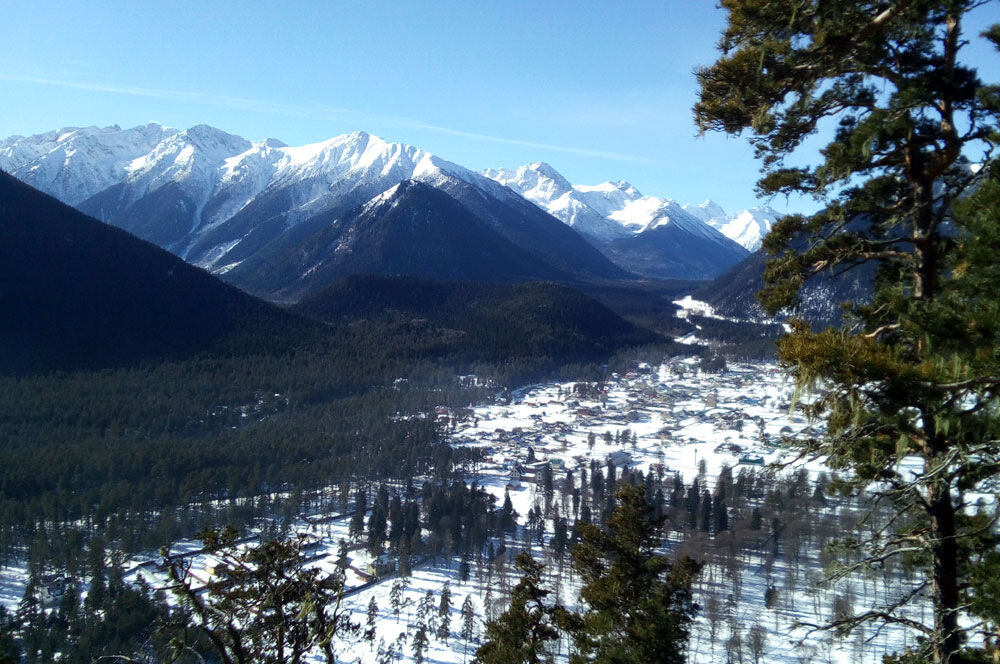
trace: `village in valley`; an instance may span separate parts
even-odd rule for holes
[[[589,467],[593,460],[623,470],[639,470],[660,476],[681,473],[688,482],[701,472],[714,479],[722,465],[763,467],[783,457],[782,439],[811,430],[803,415],[790,413],[790,381],[776,366],[744,364],[713,373],[702,371],[695,360],[678,360],[655,368],[642,363],[625,375],[614,374],[608,383],[571,383],[536,386],[517,391],[510,402],[473,409],[472,416],[451,423],[453,444],[483,449],[483,462],[470,469],[469,478],[501,498],[507,491],[519,513],[527,513],[540,491],[537,481],[548,465],[556,484],[571,470]],[[450,419],[450,412],[438,415]]]
[[[787,637],[794,624],[829,617],[831,602],[869,601],[869,595],[906,582],[899,574],[838,595],[833,588],[818,590],[826,562],[821,548],[839,528],[848,505],[827,504],[821,494],[829,478],[821,459],[796,460],[792,438],[815,435],[818,430],[793,403],[791,379],[775,365],[742,363],[719,366],[698,358],[674,358],[658,366],[642,363],[606,381],[539,384],[498,394],[493,403],[461,409],[439,407],[421,416],[435,418],[453,449],[465,451],[458,471],[473,494],[486,495],[491,520],[506,512],[513,524],[470,554],[455,554],[429,530],[433,478],[408,486],[330,487],[329,494],[341,494],[340,509],[302,514],[282,525],[286,535],[300,538],[308,566],[344,579],[343,603],[362,629],[355,638],[340,644],[344,661],[469,661],[482,639],[484,622],[501,614],[518,574],[512,563],[517,551],[528,551],[546,566],[545,578],[554,588],[554,600],[572,606],[580,586],[572,576],[566,539],[575,522],[599,520],[596,482],[642,482],[654,493],[667,522],[662,550],[667,554],[686,553],[707,562],[694,590],[700,607],[689,646],[692,662],[726,661],[738,649],[777,662],[876,661],[886,647],[903,645],[908,637],[900,630],[887,630],[876,643],[833,643],[828,635]],[[126,562],[125,581],[157,589],[170,586],[169,563],[180,564],[195,587],[211,584],[219,561],[193,540],[173,545],[166,558],[156,554]],[[391,530],[386,515],[374,516],[389,500],[406,507],[412,497],[421,510],[415,545],[402,549],[388,541],[371,543],[373,529]],[[13,611],[20,599],[24,578],[9,571],[1,600]],[[56,578],[42,584],[49,603],[56,604],[62,587]],[[827,523],[821,535],[802,524],[804,510],[815,510],[815,523]],[[245,547],[257,543],[273,523],[243,537]],[[570,647],[566,639],[557,646],[564,662]],[[416,633],[423,630],[422,647],[414,646]]]

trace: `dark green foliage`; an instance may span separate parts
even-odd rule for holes
[[[451,634],[451,611],[452,601],[450,584],[447,580],[442,589],[438,613],[439,622],[436,636],[440,641],[447,642]]]
[[[0,664],[15,664],[19,661],[21,652],[13,636],[14,626],[13,617],[9,615],[5,607],[0,607]]]
[[[700,565],[686,557],[672,564],[665,556],[654,553],[661,539],[661,523],[649,519],[650,510],[641,487],[625,486],[617,493],[617,506],[604,531],[589,523],[581,526],[582,541],[573,549],[574,564],[584,583],[581,596],[587,608],[580,616],[570,616],[567,623],[577,645],[577,653],[570,658],[576,664],[587,662],[652,664],[685,662],[689,626],[698,606],[692,600],[691,585]]]
[[[59,661],[71,664],[90,664],[102,657],[153,655],[180,664],[190,662],[179,652],[170,655],[168,644],[175,624],[186,619],[179,613],[171,612],[162,596],[153,596],[145,585],[127,586],[118,581],[109,585],[100,602],[88,601],[86,610],[82,610],[75,584],[69,584],[56,611],[44,620],[39,612],[30,617],[23,617],[19,625],[26,662],[51,662],[58,652]],[[11,638],[4,642],[5,620],[0,615],[0,663],[6,656],[13,657],[19,650]],[[11,659],[11,663],[21,660]]]
[[[237,530],[228,528],[223,531],[206,531],[203,542],[216,562],[213,573],[206,583],[193,576],[187,563],[181,559],[170,561],[167,567],[174,594],[196,617],[194,629],[202,633],[221,660],[227,664],[295,664],[314,648],[320,649],[327,664],[335,663],[335,639],[358,636],[361,627],[350,620],[350,612],[341,609],[340,603],[343,586],[343,576],[323,574],[320,569],[304,567],[303,540],[273,540],[245,548],[239,547]]]
[[[900,623],[920,634],[920,646],[902,658],[922,658],[940,664],[963,661],[962,648],[978,609],[970,601],[968,579],[996,548],[995,529],[968,508],[964,495],[1000,475],[1000,350],[999,274],[995,258],[1000,247],[1000,182],[991,158],[1000,140],[1000,87],[981,83],[975,70],[961,62],[964,18],[984,0],[897,2],[840,0],[787,3],[722,0],[730,15],[717,63],[697,71],[702,95],[694,110],[699,128],[737,134],[747,129],[764,167],[761,194],[802,193],[825,200],[826,208],[809,219],[796,214],[779,221],[764,242],[771,255],[760,300],[771,313],[799,306],[806,282],[819,275],[864,268],[874,277],[871,298],[848,304],[841,330],[814,331],[802,320],[792,321],[792,332],[779,343],[779,356],[792,369],[801,390],[822,386],[823,392],[809,407],[810,414],[827,418],[828,435],[805,443],[806,450],[826,456],[833,467],[852,471],[842,489],[869,490],[896,509],[895,528],[876,531],[851,549],[858,563],[835,570],[838,575],[897,559],[925,577],[933,606],[932,621],[912,621],[911,595],[832,622],[840,630],[866,621]],[[789,157],[824,123],[837,125],[815,166],[788,166]],[[916,455],[925,471],[916,477],[900,470],[901,459]],[[997,46],[1000,28],[985,35]]]
[[[548,605],[545,600],[551,592],[541,587],[542,566],[526,553],[520,553],[514,563],[522,573],[522,577],[511,593],[509,607],[500,617],[487,623],[484,643],[477,651],[475,661],[485,664],[539,664],[552,661],[552,644],[560,635],[554,624],[555,615],[562,611],[561,607]]]
[[[558,358],[561,363],[591,361],[606,357],[622,346],[650,343],[659,340],[656,335],[628,323],[592,299],[564,286],[548,283],[517,284],[511,285],[437,282],[398,277],[357,276],[343,279],[319,294],[300,303],[294,310],[306,316],[339,323],[347,319],[366,319],[409,337],[412,350],[424,357],[447,356],[454,362],[473,360],[481,362],[516,362],[519,357]]]
[[[294,486],[306,492],[362,476],[374,479],[427,472],[443,480],[468,453],[437,444],[441,435],[433,420],[405,417],[439,405],[466,406],[500,389],[459,385],[455,373],[473,373],[501,385],[541,378],[569,362],[591,361],[629,342],[649,337],[585,297],[555,286],[470,287],[360,278],[340,285],[337,298],[343,307],[332,324],[318,325],[293,317],[270,349],[250,344],[233,353],[207,353],[190,359],[99,371],[0,377],[0,438],[6,442],[0,455],[0,560],[32,536],[39,521],[66,523],[91,516],[97,529],[129,551],[159,545],[212,524],[245,523],[257,515],[283,509],[293,515],[302,507],[286,500],[276,505],[256,497],[280,486]],[[406,314],[393,311],[379,289],[397,292],[410,307]],[[435,297],[415,297],[424,287],[450,293],[443,313]],[[468,327],[466,332],[449,327],[448,316]],[[598,371],[577,366],[564,371]],[[240,332],[253,338],[254,328]]]
[[[686,333],[689,326],[675,316],[679,308],[673,302],[692,292],[699,282],[675,280],[644,280],[640,281],[622,281],[573,284],[582,292],[594,298],[626,319],[661,334],[676,336]]]
[[[743,343],[757,339],[767,339],[774,340],[778,338],[782,332],[782,327],[777,324],[761,324],[749,322],[738,322],[722,319],[693,315],[689,315],[687,320],[698,327],[697,334],[699,338],[733,344]]]

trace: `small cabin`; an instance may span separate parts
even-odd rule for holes
[[[68,580],[64,575],[58,574],[49,574],[41,576],[38,591],[38,599],[41,603],[46,604],[60,600],[65,593],[68,584]]]
[[[751,465],[764,466],[764,459],[762,455],[756,454],[751,454],[747,453],[739,457],[739,464],[746,465]]]
[[[619,450],[610,453],[607,457],[608,461],[617,467],[624,467],[630,465],[632,461],[632,455],[628,452]]]
[[[366,572],[370,575],[376,578],[382,578],[394,572],[396,568],[396,563],[394,559],[387,554],[383,554],[369,561],[366,567]]]

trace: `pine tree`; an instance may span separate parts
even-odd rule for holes
[[[713,503],[711,494],[707,490],[703,492],[701,501],[699,506],[698,521],[698,527],[702,532],[709,533],[712,526]]]
[[[89,587],[84,604],[84,608],[88,615],[93,615],[103,608],[107,592],[106,576],[107,572],[104,541],[100,536],[94,536],[91,540],[88,553],[88,572],[90,579]]]
[[[367,499],[364,490],[359,488],[356,494],[355,503],[355,511],[349,525],[349,534],[353,541],[361,537],[364,529],[365,517],[367,510]]]
[[[190,563],[180,558],[170,559],[166,570],[171,583],[171,591],[194,613],[196,629],[205,637],[222,661],[228,664],[275,664],[300,660],[308,652],[318,648],[328,664],[335,662],[334,637],[357,637],[361,627],[350,620],[350,613],[341,606],[343,578],[336,574],[324,576],[319,568],[305,568],[302,550],[304,539],[267,541],[257,546],[242,548],[239,543],[239,533],[231,526],[222,531],[206,531],[203,536],[204,548],[218,561],[213,579],[206,585],[191,573]]]
[[[690,623],[698,606],[692,601],[691,584],[700,566],[687,556],[673,564],[664,556],[654,553],[660,541],[662,523],[648,519],[649,511],[641,487],[625,486],[617,494],[617,507],[603,531],[590,524],[581,526],[582,540],[573,550],[574,565],[585,583],[580,595],[586,604],[586,610],[580,616],[567,616],[565,624],[574,637],[578,652],[570,658],[573,664],[586,662],[668,664],[684,662]]]
[[[447,580],[442,589],[438,611],[439,621],[436,636],[439,641],[447,642],[451,634],[451,607],[452,603],[451,596],[450,584]]]
[[[367,620],[366,625],[365,638],[372,644],[374,644],[378,614],[379,610],[374,594],[370,599],[366,613]]]
[[[471,572],[471,567],[468,553],[463,553],[459,566],[459,579],[460,585],[463,584],[469,580]]]
[[[728,509],[725,500],[721,497],[715,501],[713,508],[713,533],[718,534],[729,530]]]
[[[516,513],[513,507],[509,492],[505,490],[504,501],[502,507],[499,527],[502,533],[508,534],[513,532],[516,527]]]
[[[428,628],[428,633],[432,634],[436,631],[432,625],[432,621],[436,623],[436,618],[433,611],[434,605],[433,591],[428,589],[417,605],[416,619],[419,625],[423,625]]]
[[[403,595],[405,588],[405,577],[397,577],[393,582],[390,591],[390,605],[398,623],[400,613],[403,605]]]
[[[463,660],[468,650],[468,646],[476,637],[477,632],[476,623],[476,613],[471,594],[467,595],[461,607],[461,614],[462,622],[461,635],[464,642],[464,649]]]
[[[550,542],[556,560],[561,561],[568,545],[568,533],[566,519],[560,516],[555,519],[554,524],[554,529],[552,538]]]
[[[386,530],[387,522],[385,514],[380,504],[376,503],[372,510],[371,514],[368,521],[368,550],[370,555],[376,556],[381,555],[386,538]]]
[[[511,593],[509,608],[502,614],[487,623],[485,641],[476,654],[476,661],[482,664],[540,664],[551,660],[550,643],[560,636],[554,624],[554,616],[559,609],[544,603],[551,591],[541,588],[542,566],[528,554],[521,553],[514,564],[524,574]]]
[[[429,640],[428,627],[425,621],[418,620],[411,642],[411,650],[414,660],[418,664],[423,664],[429,645]]]
[[[758,186],[762,194],[807,194],[825,202],[824,210],[809,218],[792,214],[775,225],[764,244],[774,257],[767,266],[761,299],[768,311],[795,310],[803,284],[819,275],[853,270],[874,276],[871,300],[849,302],[842,328],[815,331],[804,321],[794,320],[778,351],[802,391],[823,385],[808,411],[827,420],[827,435],[803,443],[806,451],[824,455],[833,469],[850,471],[845,487],[866,492],[895,509],[897,530],[871,530],[838,575],[901,558],[923,567],[933,605],[932,622],[915,621],[906,595],[829,626],[846,629],[866,622],[903,624],[922,636],[915,655],[939,664],[961,661],[968,630],[977,623],[967,581],[992,546],[981,539],[985,517],[968,511],[963,495],[1000,474],[1000,427],[997,416],[1000,375],[997,251],[1000,247],[1000,184],[989,160],[999,140],[1000,90],[980,81],[975,70],[961,63],[963,19],[984,0],[875,1],[834,0],[775,3],[722,0],[729,13],[718,62],[697,72],[702,94],[694,109],[698,128],[738,134],[747,129],[765,172]],[[814,166],[787,166],[807,137],[834,123],[833,137]],[[906,456],[918,457],[924,471],[915,476],[900,467]],[[1000,47],[1000,25],[983,35]],[[969,159],[987,163],[981,168],[970,167]]]

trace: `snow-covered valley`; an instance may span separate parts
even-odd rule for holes
[[[909,589],[917,582],[898,569],[886,569],[880,577],[858,575],[833,585],[823,585],[823,568],[836,560],[822,548],[851,528],[859,505],[848,499],[825,498],[816,486],[830,479],[823,462],[815,459],[777,468],[794,457],[787,440],[816,430],[790,403],[790,381],[776,366],[740,364],[720,373],[702,372],[694,360],[676,360],[658,367],[643,365],[604,384],[550,383],[520,389],[498,403],[459,410],[440,408],[428,415],[447,428],[449,445],[479,452],[463,465],[465,481],[492,494],[496,511],[508,496],[518,524],[510,533],[488,538],[487,546],[460,554],[444,545],[435,546],[428,516],[422,517],[425,550],[408,557],[400,574],[401,559],[392,552],[378,561],[370,555],[364,530],[357,532],[355,504],[340,496],[340,509],[304,514],[283,525],[286,533],[305,537],[310,563],[328,574],[345,573],[345,605],[374,636],[337,644],[342,661],[468,661],[482,639],[484,621],[500,614],[518,574],[510,563],[516,551],[526,550],[545,565],[544,581],[554,590],[553,599],[571,607],[576,604],[579,587],[566,551],[556,552],[557,529],[572,527],[594,495],[595,474],[668,489],[658,495],[667,521],[662,551],[688,554],[706,563],[695,587],[699,611],[690,640],[689,661],[872,662],[912,641],[913,635],[901,629],[859,632],[848,638],[795,626],[799,623],[823,623],[844,610],[861,610]],[[677,523],[684,510],[669,493],[670,486],[697,487],[727,505],[727,526]],[[158,554],[129,561],[125,578],[134,583],[141,577],[155,588],[168,585]],[[24,591],[25,569],[14,566],[2,571],[0,602],[15,611]],[[214,560],[198,553],[199,543],[187,541],[174,545],[171,555],[182,555],[195,573],[211,578]],[[430,495],[424,487],[385,486],[386,494],[407,499]],[[421,623],[431,635],[426,651],[416,657],[413,638]],[[565,661],[570,645],[566,638],[558,646],[557,660]],[[346,488],[328,489],[331,506]],[[442,610],[441,595],[446,586],[451,597]],[[368,506],[377,487],[367,484]],[[372,509],[361,515],[371,525]],[[352,498],[358,487],[346,487]]]

